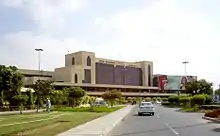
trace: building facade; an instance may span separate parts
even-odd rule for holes
[[[153,78],[152,80],[153,70],[153,62],[148,61],[134,62],[129,62],[117,61],[108,59],[98,58],[95,57],[95,53],[91,52],[80,51],[75,53],[65,55],[65,66],[60,68],[56,68],[54,72],[54,81],[57,82],[62,82],[77,83],[96,84],[117,85],[121,85],[140,86],[144,86],[148,87],[152,86]]]
[[[158,87],[153,86],[153,62],[149,61],[128,62],[122,61],[113,60],[101,58],[97,58],[93,52],[81,51],[65,55],[65,64],[63,67],[57,68],[53,71],[40,71],[34,70],[18,69],[24,75],[23,82],[26,87],[33,84],[38,80],[53,80],[54,84],[57,89],[61,89],[64,87],[78,86],[88,91],[90,95],[95,95],[99,94],[100,95],[105,91],[111,89],[117,89],[121,91],[124,95],[131,96],[147,96],[147,93],[152,92],[158,92]]]

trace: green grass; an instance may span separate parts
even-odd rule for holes
[[[122,108],[126,106],[109,107],[103,106],[100,107],[90,107],[74,108],[70,107],[56,108],[52,110],[56,111],[60,111],[65,112],[65,111],[72,112],[94,112],[98,113],[103,112],[108,113],[113,112]]]
[[[65,131],[76,126],[84,123],[104,115],[108,113],[113,112],[120,109],[124,107],[125,106],[119,106],[115,107],[104,107],[82,108],[72,108],[68,107],[56,109],[52,109],[54,110],[58,110],[59,111],[48,113],[34,113],[30,114],[14,115],[4,115],[0,116],[0,135],[3,136],[8,136],[13,135],[18,136],[22,135],[23,136],[40,136],[38,135],[47,136],[52,136]]]
[[[5,136],[15,135],[30,136],[40,136],[38,135],[47,136],[52,136],[67,130],[71,128],[89,121],[104,115],[107,113],[82,112],[53,112],[49,114],[47,113],[34,114],[14,115],[0,116],[0,135]]]

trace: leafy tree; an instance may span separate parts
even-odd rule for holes
[[[0,87],[1,101],[2,105],[6,102],[8,101],[11,105],[16,106],[17,104],[12,97],[19,94],[20,89],[21,91],[22,83],[22,76],[18,71],[17,67],[13,66],[5,67],[7,66],[1,65],[0,66]]]
[[[216,89],[218,90],[215,90],[215,94],[219,96],[220,98],[220,89]]]
[[[13,96],[13,99],[19,104],[20,114],[22,114],[23,107],[27,101],[28,100],[28,96],[25,94],[19,93],[21,94]]]
[[[119,100],[122,96],[122,93],[119,91],[115,89],[114,90],[108,91],[105,92],[102,96],[104,99],[110,102],[111,106],[113,106],[115,101],[118,97]]]
[[[27,92],[26,93],[28,97],[27,104],[29,108],[29,109],[33,109],[34,105],[34,96],[32,90],[27,90]]]
[[[69,94],[68,98],[69,96],[70,105],[72,105],[74,107],[79,106],[80,102],[81,102],[81,98],[86,95],[85,89],[84,91],[83,89],[79,87],[74,87],[76,88],[70,88],[69,90]]]
[[[186,93],[189,93],[193,95],[196,94],[199,88],[199,84],[198,81],[194,80],[190,80],[192,81],[186,83],[185,87],[186,89]]]
[[[94,103],[96,98],[92,96],[90,96],[89,102],[90,106],[93,106]]]
[[[192,95],[201,94],[210,94],[208,95],[212,94],[213,90],[212,87],[212,83],[208,82],[204,79],[202,79],[198,81],[194,80],[191,81],[186,84],[185,89],[186,87],[186,92],[192,94]]]
[[[40,104],[42,104],[45,100],[46,102],[46,99],[48,96],[49,98],[52,92],[53,88],[52,82],[53,83],[51,80],[37,80],[32,86],[32,87],[35,91],[37,104],[37,112],[38,112]]]
[[[63,103],[67,103],[68,99],[68,92],[64,89],[62,90],[53,90],[51,96],[51,103],[54,105],[60,105],[58,106],[65,104]]]
[[[213,92],[212,84],[213,86],[213,84],[209,82],[208,82],[204,79],[202,79],[198,81],[199,86],[198,90],[199,88],[199,93],[202,94],[202,93],[211,95]]]

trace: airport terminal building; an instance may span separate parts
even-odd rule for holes
[[[65,55],[65,66],[57,68],[53,71],[40,71],[36,70],[18,69],[24,76],[23,81],[25,86],[27,87],[33,84],[38,80],[53,80],[56,89],[61,89],[64,87],[74,87],[78,86],[81,87],[87,91],[89,95],[101,95],[107,90],[116,89],[121,91],[123,95],[128,96],[144,96],[154,95],[165,95],[164,91],[159,84],[162,80],[156,80],[153,74],[153,61],[147,61],[129,62],[113,60],[101,58],[97,58],[93,52],[81,51]]]
[[[28,87],[38,80],[53,80],[54,84],[57,89],[62,89],[63,87],[78,86],[83,88],[92,94],[97,95],[102,94],[106,90],[117,89],[121,91],[126,95],[128,93],[130,94],[137,93],[141,95],[140,93],[151,92],[149,91],[158,92],[158,87],[153,87],[153,62],[149,61],[129,62],[119,61],[101,58],[97,58],[93,52],[81,51],[65,55],[65,66],[63,67],[57,68],[53,71],[40,71],[36,70],[18,69],[24,76],[24,85]]]

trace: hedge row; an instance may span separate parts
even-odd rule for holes
[[[168,97],[168,102],[175,105],[179,104],[184,105],[189,104],[189,102],[192,106],[194,105],[198,105],[211,104],[212,100],[212,97],[210,95],[202,94],[201,95],[187,96],[172,96]]]

